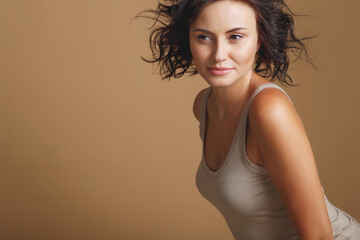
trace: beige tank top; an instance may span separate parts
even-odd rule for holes
[[[211,85],[206,91],[202,100],[200,115],[200,136],[202,140],[202,158],[196,176],[196,184],[199,192],[221,212],[236,240],[263,240],[298,239],[295,230],[276,189],[268,175],[265,168],[250,161],[245,152],[245,133],[247,117],[250,104],[258,93],[264,89],[269,87],[276,88],[282,91],[287,95],[285,91],[274,83],[265,83],[257,88],[248,101],[242,113],[236,129],[235,135],[226,158],[222,166],[215,172],[208,168],[205,162],[204,158],[206,110],[208,96],[212,90]],[[329,202],[324,193],[327,208],[332,226],[334,239],[338,240],[343,239],[360,240],[360,224],[352,217],[334,206]]]

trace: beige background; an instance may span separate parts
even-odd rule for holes
[[[208,85],[199,77],[176,79],[170,82],[161,80],[150,65],[141,61],[139,55],[148,56],[146,28],[152,24],[145,20],[136,20],[129,25],[130,18],[143,9],[155,6],[155,1],[107,0],[0,0],[0,239],[88,239],[157,239],[233,239],[221,215],[197,192],[194,179],[201,156],[201,143],[196,119],[192,116],[192,103],[196,93]],[[295,88],[286,88],[303,120],[313,147],[322,184],[329,200],[336,206],[360,220],[360,159],[359,60],[359,1],[291,0],[288,5],[297,13],[310,14],[311,18],[300,18],[297,27],[302,33],[321,34],[310,45],[315,62],[319,67],[318,71],[303,63],[294,64],[291,69],[292,77],[302,85]]]

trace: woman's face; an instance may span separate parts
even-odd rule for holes
[[[199,73],[211,86],[218,87],[222,87],[232,85],[235,81],[240,81],[247,76],[251,76],[255,55],[258,49],[258,38],[256,24],[256,16],[254,11],[250,6],[243,2],[239,1],[215,1],[204,7],[195,20],[190,26],[190,47],[195,67]]]

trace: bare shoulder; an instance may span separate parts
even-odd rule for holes
[[[250,106],[249,111],[249,119],[257,125],[261,125],[264,127],[274,127],[274,123],[283,124],[290,121],[296,121],[292,123],[299,124],[299,127],[303,127],[301,120],[294,106],[288,97],[284,92],[279,89],[275,88],[266,88],[257,94]]]
[[[252,133],[257,146],[257,151],[259,152],[261,160],[265,167],[268,163],[272,161],[270,156],[282,155],[287,153],[289,147],[296,147],[296,144],[292,146],[289,146],[290,143],[295,143],[300,144],[298,140],[302,139],[302,144],[308,144],[306,132],[301,119],[292,103],[286,94],[278,88],[266,88],[257,94],[250,106],[248,115],[249,119],[249,128],[252,129]],[[289,157],[283,159],[289,159]]]
[[[200,120],[200,112],[201,104],[203,97],[205,93],[208,88],[206,88],[202,90],[196,95],[193,105],[193,113],[195,117],[199,122]]]

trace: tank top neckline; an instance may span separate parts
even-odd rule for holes
[[[218,169],[215,171],[209,168],[208,164],[206,163],[205,154],[206,134],[206,130],[207,110],[207,106],[208,98],[212,91],[212,87],[210,86],[205,97],[205,108],[203,120],[203,135],[202,154],[202,161],[206,169],[212,174],[216,175],[220,173],[225,166],[229,159],[231,155],[232,151],[234,147],[236,137],[237,137],[241,118],[243,114],[245,107],[244,108],[240,115],[240,117],[236,126],[236,129],[229,149],[226,155],[225,159]]]
[[[225,159],[218,169],[215,171],[209,168],[206,162],[205,155],[206,133],[207,106],[208,98],[212,90],[212,86],[209,86],[204,96],[201,108],[202,108],[201,125],[202,123],[202,131],[201,135],[203,140],[202,143],[202,157],[201,161],[204,167],[208,173],[214,177],[218,177],[226,166],[230,159],[234,148],[239,139],[239,135],[244,121],[246,122],[245,116],[247,119],[248,111],[249,107],[252,101],[259,92],[263,89],[267,87],[273,86],[277,88],[280,87],[273,83],[265,83],[258,86],[254,91],[251,96],[247,101],[240,115],[240,117],[237,123],[235,131],[230,147],[228,151]],[[241,149],[245,152],[241,154],[247,157],[245,153],[246,149],[245,150],[245,132],[242,137],[244,137],[243,141],[240,141],[244,146],[241,146]],[[262,166],[258,165],[256,166],[262,170],[260,171],[265,171]],[[251,162],[250,165],[255,165],[255,163]]]

